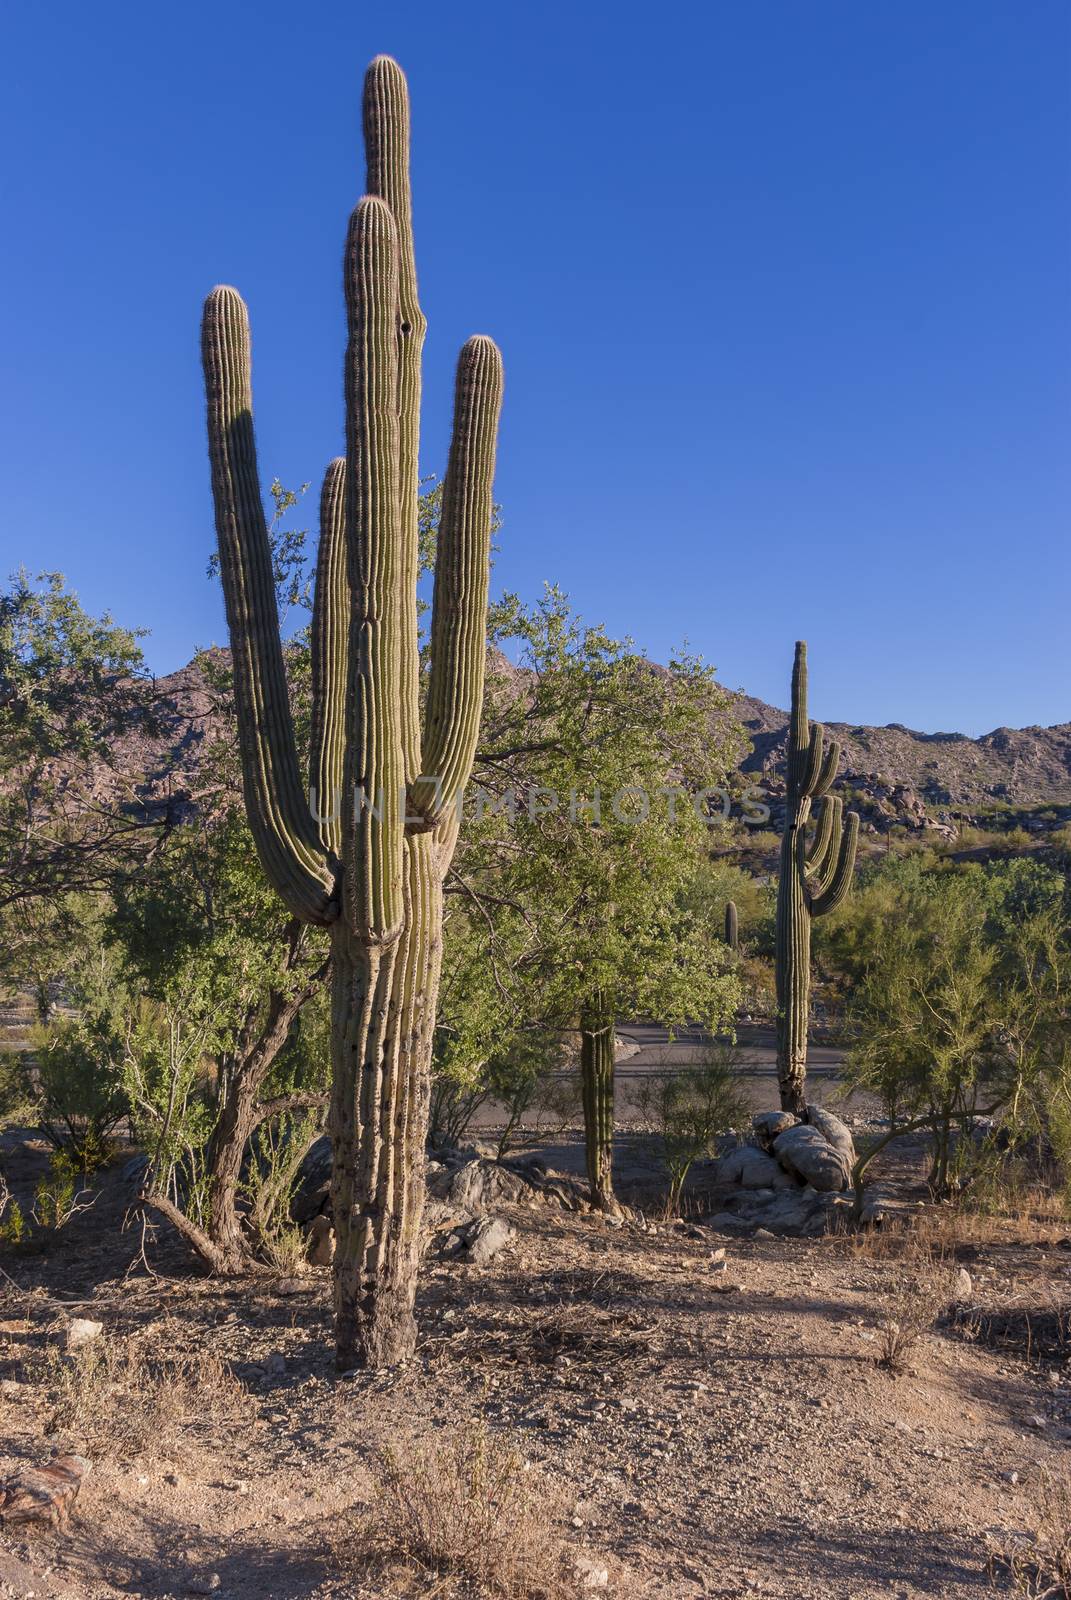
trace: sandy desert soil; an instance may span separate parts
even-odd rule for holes
[[[606,1593],[630,1600],[765,1596],[788,1600],[900,1600],[987,1595],[987,1538],[1029,1526],[1038,1472],[1066,1460],[1071,1432],[1071,1375],[1065,1351],[992,1346],[945,1324],[923,1334],[899,1378],[877,1365],[881,1323],[914,1269],[844,1239],[723,1238],[700,1224],[619,1227],[543,1204],[502,1209],[517,1230],[512,1245],[484,1270],[429,1260],[419,1301],[419,1358],[388,1377],[335,1376],[330,1359],[327,1272],[223,1282],[198,1276],[174,1240],[161,1235],[143,1253],[140,1223],[121,1228],[130,1197],[112,1174],[91,1210],[74,1218],[47,1254],[7,1251],[0,1297],[0,1479],[69,1449],[92,1460],[71,1526],[61,1531],[0,1530],[0,1594],[71,1600],[216,1592],[220,1597],[371,1597],[395,1592],[361,1566],[379,1449],[457,1432],[475,1419],[508,1434],[562,1496],[561,1518],[546,1534],[608,1570]],[[1071,1297],[1071,1240],[1022,1220],[947,1244],[941,1273],[967,1266],[977,1304],[1064,1303]],[[72,1315],[101,1320],[110,1371],[80,1392],[60,1351]],[[125,1352],[166,1354],[169,1392],[129,1398]],[[454,1593],[428,1584],[409,1593]]]

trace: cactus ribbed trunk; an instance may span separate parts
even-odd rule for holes
[[[341,923],[335,927],[332,996],[333,1081],[330,1125],[333,1154],[332,1207],[336,1233],[334,1276],[338,1364],[343,1371],[358,1365],[384,1366],[408,1359],[415,1345],[414,1305],[424,1196],[423,1170],[430,1092],[430,1064],[440,966],[442,893],[434,837],[424,834],[408,841],[405,931],[400,939],[382,951],[354,939]]]
[[[739,936],[738,911],[735,902],[729,900],[726,905],[725,916],[725,942],[735,952],[739,947]]]
[[[810,920],[805,902],[802,876],[795,870],[797,834],[807,823],[797,815],[794,821],[787,818],[781,846],[776,928],[776,956],[778,1047],[777,1066],[781,1108],[802,1117],[806,1111],[806,1084],[810,987]]]
[[[349,340],[345,368],[347,455],[330,464],[324,481],[311,642],[312,716],[308,798],[300,777],[273,588],[271,549],[260,498],[252,420],[249,332],[246,308],[233,288],[216,288],[205,303],[203,347],[217,532],[231,638],[247,811],[264,870],[295,916],[330,928],[332,951],[332,1131],[336,1353],[340,1368],[387,1365],[410,1356],[415,1344],[414,1304],[419,1252],[432,1039],[441,955],[442,882],[456,843],[458,806],[472,768],[482,703],[493,473],[502,384],[501,356],[490,338],[475,336],[462,348],[457,365],[453,429],[442,497],[432,613],[427,711],[422,732],[417,607],[420,360],[425,325],[417,299],[409,177],[409,104],[404,74],[393,60],[379,56],[366,74],[363,111],[369,190],[351,216],[344,261]]]
[[[844,816],[840,798],[828,795],[839,765],[840,745],[833,740],[826,747],[823,727],[807,719],[807,646],[802,640],[796,644],[787,753],[785,822],[781,845],[776,922],[777,1064],[781,1107],[799,1116],[807,1115],[806,1082],[810,993],[811,919],[835,908],[848,895],[857,849],[859,818],[854,812]],[[822,802],[817,828],[808,836],[813,800]]]
[[[619,1210],[613,1187],[615,1033],[613,1020],[597,1013],[584,1017],[581,1022],[581,1072],[587,1170],[592,1204],[601,1210],[613,1213]]]

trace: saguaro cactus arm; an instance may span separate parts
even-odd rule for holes
[[[299,772],[278,624],[270,546],[258,478],[252,408],[250,332],[246,307],[235,289],[220,285],[206,299],[202,323],[202,354],[206,388],[208,435],[220,565],[229,628],[246,807],[265,871],[292,913],[305,921],[327,925],[337,917],[335,874],[310,810]]]
[[[320,498],[320,528],[310,640],[312,698],[309,779],[310,805],[318,821],[322,846],[337,858],[341,847],[341,810],[344,775],[350,603],[347,573],[345,508],[346,494],[346,464],[344,456],[331,461],[325,474]]]
[[[398,448],[397,237],[391,211],[384,201],[366,195],[352,213],[345,258],[345,284],[350,335],[346,361],[348,554],[351,613],[348,707],[352,719],[343,810],[343,850],[346,916],[355,934],[370,945],[391,943],[400,935],[403,918],[404,767],[402,741],[399,624],[404,563],[399,501]]]
[[[853,812],[844,819],[844,825],[839,837],[839,847],[835,867],[827,882],[815,893],[808,892],[808,907],[812,916],[820,916],[835,909],[846,897],[850,887],[856,859],[859,830],[859,815]]]
[[[817,826],[813,839],[806,853],[806,870],[821,876],[824,871],[833,846],[835,826],[838,819],[836,801],[831,797],[824,797],[820,805]]]
[[[462,347],[457,366],[453,437],[444,485],[435,577],[431,639],[431,666],[420,776],[410,789],[409,809],[427,828],[436,827],[446,811],[456,803],[470,774],[477,741],[483,691],[494,456],[503,384],[501,356],[492,339],[475,335]]]
[[[381,198],[390,209],[396,228],[398,268],[397,340],[398,346],[398,485],[400,526],[405,536],[399,553],[398,620],[401,697],[400,718],[406,783],[411,783],[418,774],[420,758],[418,626],[416,596],[419,546],[409,532],[417,526],[422,351],[427,323],[419,305],[413,229],[410,171],[410,105],[405,75],[392,57],[378,56],[366,71],[363,98],[363,122],[366,157],[366,193]]]
[[[829,743],[813,788],[810,792],[813,798],[820,798],[826,795],[837,775],[841,752],[840,742],[832,739]]]

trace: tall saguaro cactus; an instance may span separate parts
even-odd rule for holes
[[[799,641],[795,648],[787,761],[786,817],[781,847],[776,922],[776,968],[779,1088],[782,1107],[801,1116],[807,1111],[805,1096],[810,985],[811,920],[838,907],[850,889],[857,848],[859,819],[856,813],[843,814],[843,800],[828,793],[839,769],[840,745],[835,739],[826,744],[823,726],[807,721],[807,643]],[[809,830],[813,802],[820,802],[815,828]]]
[[[246,805],[262,864],[294,915],[330,928],[334,1262],[337,1357],[340,1367],[389,1365],[412,1352],[431,1050],[440,966],[443,878],[457,838],[457,803],[471,771],[482,701],[493,472],[502,387],[501,357],[490,338],[473,336],[460,353],[438,542],[426,713],[421,731],[416,588],[419,414],[424,320],[417,298],[409,175],[409,106],[405,77],[395,61],[379,56],[367,70],[363,102],[368,192],[352,213],[343,261],[349,336],[345,362],[346,456],[330,463],[324,482],[311,642],[313,709],[308,794],[301,776],[290,713],[253,435],[249,325],[245,304],[231,287],[215,288],[204,305],[203,351],[216,525],[231,641]]]

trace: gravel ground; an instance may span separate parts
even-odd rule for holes
[[[0,1594],[76,1598],[217,1592],[222,1598],[370,1596],[397,1592],[359,1569],[379,1448],[448,1437],[474,1420],[508,1436],[560,1494],[563,1513],[547,1534],[607,1569],[606,1593],[641,1600],[765,1595],[783,1600],[881,1600],[990,1594],[986,1536],[1029,1527],[1039,1470],[1065,1460],[1071,1432],[1071,1379],[1065,1355],[1039,1362],[940,1325],[922,1334],[899,1378],[878,1366],[882,1322],[910,1274],[904,1264],[841,1239],[724,1239],[702,1225],[618,1226],[539,1203],[507,1211],[514,1241],[487,1269],[429,1260],[420,1297],[419,1358],[386,1378],[336,1378],[329,1365],[329,1279],[315,1270],[294,1279],[211,1281],[192,1274],[175,1240],[159,1237],[142,1257],[140,1226],[120,1231],[126,1196],[112,1179],[90,1211],[75,1218],[48,1255],[7,1252],[0,1301],[0,1483],[20,1467],[73,1448],[94,1463],[65,1531],[0,1529]],[[977,1297],[1069,1299],[1071,1256],[1055,1232],[1019,1223],[951,1249],[939,1270],[950,1277],[966,1262]],[[99,1345],[115,1363],[75,1406],[59,1349],[72,1314],[103,1322]],[[165,1349],[177,1374],[163,1396],[124,1390],[123,1352]]]

